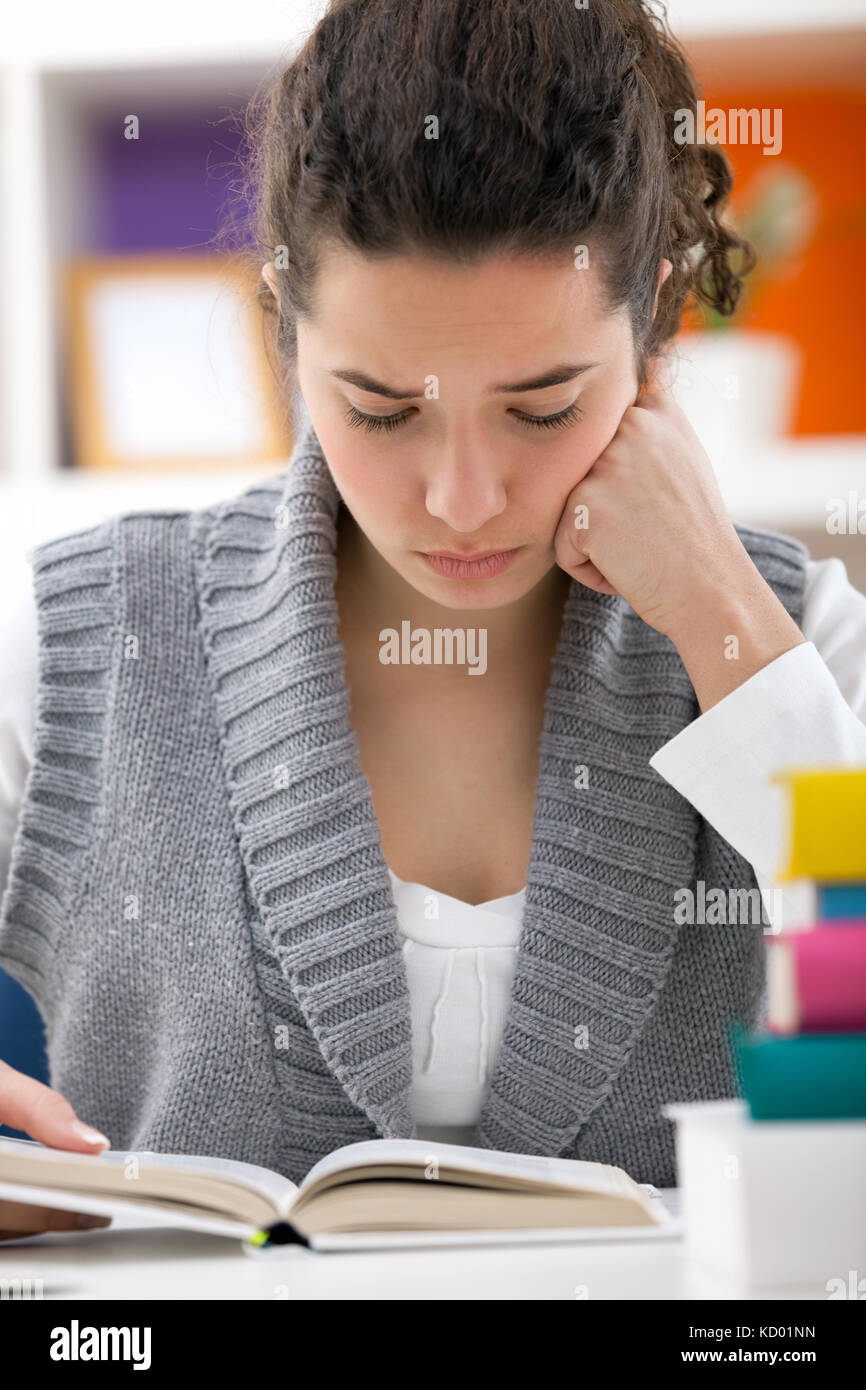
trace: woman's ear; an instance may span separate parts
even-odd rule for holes
[[[262,276],[266,282],[279,305],[279,291],[274,262],[269,262],[262,266]]]

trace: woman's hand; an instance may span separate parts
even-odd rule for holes
[[[97,1153],[108,1146],[108,1140],[79,1121],[69,1102],[56,1091],[0,1062],[0,1123],[22,1131],[48,1146],[86,1153]],[[0,1240],[54,1230],[70,1230],[109,1225],[111,1218],[84,1214],[0,1199]],[[94,1136],[96,1142],[89,1142],[87,1134]]]
[[[674,643],[695,690],[701,710],[706,711],[771,662],[806,639],[754,563],[729,519],[709,459],[685,414],[666,390],[645,395],[626,410],[614,437],[568,498],[555,535],[556,562],[575,580],[599,592],[621,595],[644,621]]]
[[[728,593],[754,567],[729,518],[709,458],[683,411],[667,391],[640,396],[624,413],[612,440],[568,498],[555,535],[556,562],[574,579],[599,593],[620,594],[646,623],[670,638],[716,590]]]

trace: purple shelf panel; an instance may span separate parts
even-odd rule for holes
[[[225,120],[227,108],[237,109],[238,102],[226,102],[213,109],[189,109],[176,113],[137,111],[134,103],[128,108],[140,116],[139,140],[127,140],[124,135],[124,111],[101,121],[92,134],[97,144],[95,252],[104,253],[190,252],[200,254],[216,250],[212,238],[229,217],[237,240],[248,243],[252,238],[247,223],[248,209],[238,193],[240,169],[237,162],[243,136],[238,120]]]

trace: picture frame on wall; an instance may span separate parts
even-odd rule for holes
[[[268,329],[257,299],[255,278],[241,258],[222,255],[151,255],[82,257],[68,264],[65,275],[67,396],[75,467],[128,472],[258,467],[289,458],[293,446],[290,412],[273,363],[267,353]]]

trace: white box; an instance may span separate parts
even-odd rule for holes
[[[826,1297],[866,1298],[866,1120],[752,1121],[744,1099],[664,1105],[662,1113],[675,1121],[678,1182],[687,1251],[694,1260],[745,1285],[807,1288]]]

